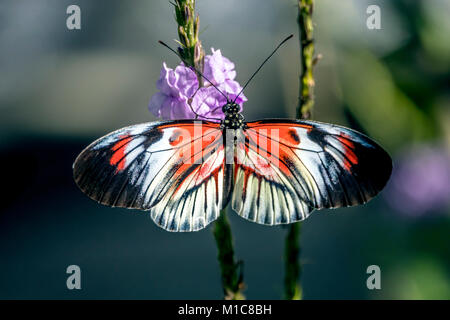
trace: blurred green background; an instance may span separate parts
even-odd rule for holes
[[[215,245],[210,228],[193,234],[172,234],[160,229],[142,212],[106,208],[91,201],[78,190],[72,179],[71,166],[77,154],[92,140],[113,130],[131,124],[155,120],[146,108],[164,60],[173,68],[178,64],[177,58],[156,41],[160,39],[175,45],[171,40],[177,37],[172,5],[167,1],[119,1],[3,0],[0,5],[0,160],[3,187],[0,221],[0,298],[107,299],[220,299],[222,295]],[[305,299],[450,299],[450,40],[450,2],[446,0],[399,0],[393,1],[317,0],[314,14],[316,51],[323,55],[315,70],[316,84],[316,102],[313,119],[349,126],[368,134],[386,148],[394,159],[394,175],[383,193],[365,206],[316,212],[303,223],[301,244],[302,282]],[[292,0],[198,1],[197,5],[202,31],[200,37],[208,55],[212,46],[236,64],[237,80],[242,84],[281,39],[292,33],[298,36],[296,2]],[[284,228],[256,225],[229,211],[237,256],[245,261],[246,294],[248,298],[275,299],[282,297]],[[270,117],[294,117],[298,98],[299,40],[291,40],[264,68],[245,92],[249,100],[244,106],[244,114],[248,120]],[[67,291],[65,269],[70,264],[80,265],[82,272],[82,290]],[[81,7],[81,30],[67,30],[66,9],[72,3]],[[366,26],[368,4],[377,4],[381,10],[381,30],[369,30]],[[366,268],[373,263],[381,268],[381,290],[368,290]]]

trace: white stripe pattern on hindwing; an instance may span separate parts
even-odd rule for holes
[[[293,186],[292,181],[282,173],[278,167],[263,157],[264,152],[258,152],[241,144],[236,149],[237,164],[235,166],[235,174],[236,178],[231,203],[233,210],[237,212],[242,217],[251,221],[267,225],[274,225],[290,223],[303,220],[307,218],[312,210],[299,196],[299,191]],[[260,165],[261,163],[265,163],[264,170],[264,174],[262,174]],[[244,133],[237,131],[237,135]]]
[[[224,204],[223,193],[225,180],[224,177],[225,172],[224,161],[224,150],[221,149],[213,154],[202,164],[198,164],[196,169],[191,172],[188,176],[180,181],[175,180],[168,189],[161,201],[150,209],[152,219],[162,228],[169,231],[196,231],[202,229],[217,218]],[[217,170],[217,176],[212,175],[206,176],[201,172],[206,167],[213,172]]]

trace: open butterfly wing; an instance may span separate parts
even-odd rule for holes
[[[271,147],[270,143],[274,140],[268,139],[258,146],[258,138],[253,131],[236,130],[237,137],[235,159],[234,175],[235,183],[231,202],[233,210],[243,217],[251,221],[268,225],[285,224],[305,219],[313,209],[308,204],[306,194],[301,188],[285,164],[279,162],[277,156],[270,153]]]
[[[224,148],[221,129],[216,122],[181,120],[179,121],[157,122],[135,125],[118,130],[99,139],[86,148],[78,157],[73,165],[74,179],[81,190],[91,198],[105,205],[149,210],[152,218],[158,225],[169,231],[195,231],[203,228],[218,217],[221,209],[227,202],[231,193],[230,166],[225,164]]]
[[[253,221],[269,225],[292,222],[305,219],[313,209],[345,207],[365,203],[381,191],[389,179],[392,168],[392,161],[388,154],[372,140],[360,133],[343,127],[311,121],[287,120],[276,119],[249,122],[246,130],[239,133],[235,171],[236,178],[232,201],[233,209],[242,216]]]

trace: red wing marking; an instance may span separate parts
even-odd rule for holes
[[[281,143],[286,140],[282,138],[282,134],[280,132],[279,137],[272,137],[271,128],[266,132],[265,129],[260,135],[257,129],[246,130],[248,141],[245,146],[246,153],[249,154],[250,160],[254,166],[252,170],[261,175],[268,175],[266,176],[276,175],[273,167],[280,169],[285,175],[290,176],[293,174],[286,165],[292,157],[292,150],[284,144]],[[258,156],[251,156],[248,150],[249,149],[255,152]],[[281,129],[286,132],[293,129],[285,128]],[[292,136],[288,134],[290,138]],[[265,141],[262,144],[261,141]]]
[[[290,139],[293,144],[300,144],[300,137],[298,135],[296,130],[294,129],[289,129],[288,132],[289,137],[286,138],[289,139]]]
[[[358,159],[356,155],[353,151],[355,147],[353,142],[350,139],[350,138],[345,135],[341,133],[339,136],[336,136],[336,139],[341,143],[344,150],[345,160],[344,164],[347,171],[350,171],[352,166],[356,164],[358,164]]]
[[[289,123],[278,123],[276,122],[270,123],[253,122],[248,124],[248,127],[256,131],[263,130],[268,133],[270,138],[271,130],[277,130],[279,137],[281,143],[284,143],[290,146],[296,146],[300,145],[301,141],[296,129],[301,128],[306,129],[307,131],[311,130],[314,126],[307,124],[297,124],[293,126]]]
[[[292,127],[292,122],[279,122],[275,120],[274,121],[266,122],[265,120],[262,120],[258,121],[254,121],[247,124],[251,128],[269,128],[278,127],[276,128],[285,127]],[[313,125],[306,123],[295,123],[295,127],[293,128],[300,127],[306,129],[313,129]]]
[[[216,171],[218,171],[219,167],[224,165],[222,164],[224,163],[215,164],[215,160],[217,159],[217,154],[216,156],[212,156],[206,161],[203,164],[200,168],[198,174],[198,178],[201,182],[202,181],[212,175]],[[223,150],[223,146],[220,146],[218,150],[214,151],[218,153]]]
[[[222,162],[216,163],[217,158],[220,152],[224,150],[221,131],[208,129],[205,133],[203,137],[201,136],[197,139],[192,141],[178,151],[182,164],[177,170],[174,175],[175,179],[191,168],[195,163],[200,165],[198,169],[191,172],[184,178],[188,181],[191,176],[195,176],[195,185],[199,185],[205,180],[212,176],[217,178],[220,168],[224,166]],[[181,186],[181,184],[175,189],[178,190]]]
[[[201,164],[214,149],[222,144],[222,136],[221,131],[215,130],[211,130],[202,133],[203,136],[199,136],[193,139],[185,145],[179,149],[178,154],[183,164],[178,170],[178,171],[182,172],[188,168],[193,164]]]
[[[172,146],[176,146],[181,142],[183,141],[183,136],[181,130],[175,130],[172,135],[169,139],[169,144]]]
[[[128,134],[120,136],[120,140],[110,149],[114,152],[110,159],[110,164],[112,165],[116,165],[116,173],[124,169],[126,159],[125,158],[126,145],[132,140],[132,137],[131,137]]]

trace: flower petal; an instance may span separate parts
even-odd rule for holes
[[[157,82],[156,86],[159,90],[167,95],[173,95],[175,96],[179,95],[178,89],[176,88],[175,87],[176,81],[176,77],[175,73],[173,69],[167,67],[167,66],[164,62],[160,73],[160,77],[158,81]]]
[[[160,117],[161,112],[161,108],[169,97],[163,93],[162,92],[158,92],[152,96],[149,103],[148,108],[149,110],[154,116],[159,117]]]
[[[214,87],[210,86],[208,87],[203,87],[198,90],[192,101],[192,106],[196,113],[203,117],[215,117],[224,118],[224,114],[222,112],[222,105],[226,104],[226,100]]]
[[[183,65],[178,65],[175,70],[175,74],[177,79],[176,83],[176,87],[185,97],[189,98],[193,96],[195,92],[198,88],[198,81],[197,76],[194,71],[188,68]]]
[[[188,104],[187,100],[179,100],[175,99],[172,101],[171,108],[171,115],[170,119],[191,119],[195,118],[195,114],[192,112],[190,107]]]

